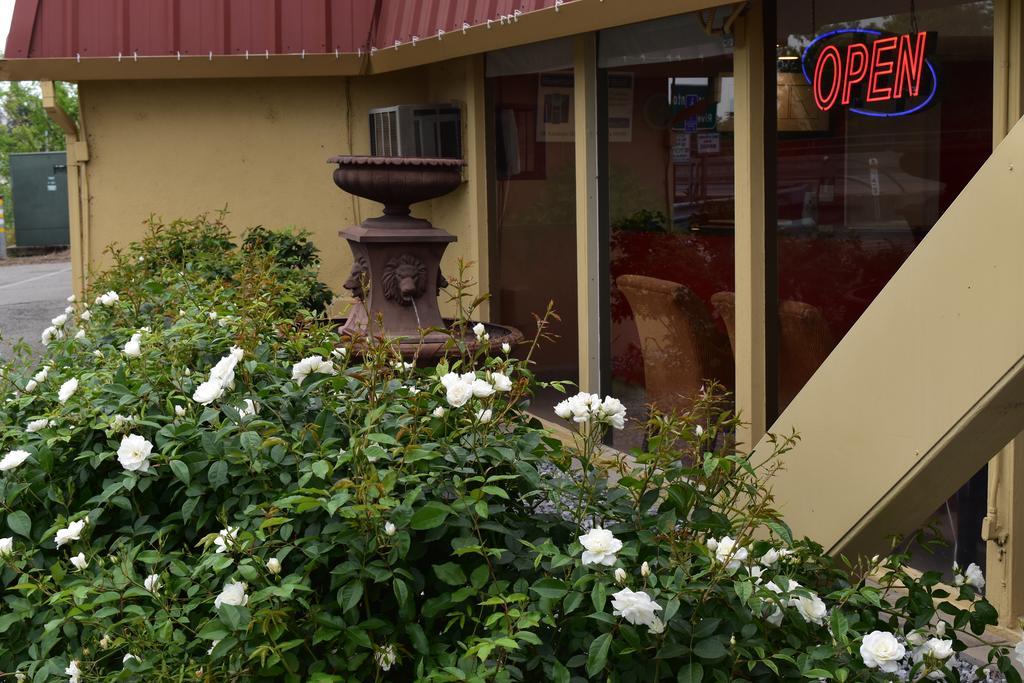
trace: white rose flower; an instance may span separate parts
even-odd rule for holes
[[[625,585],[627,579],[627,575],[626,570],[620,567],[615,569],[613,574],[615,582],[621,585]]]
[[[74,395],[79,386],[79,382],[77,378],[71,378],[62,384],[58,393],[58,399],[60,403],[64,403]]]
[[[70,294],[66,299],[67,302],[71,303],[75,303],[77,300],[77,298],[75,294]]]
[[[258,407],[252,399],[244,399],[243,403],[244,403],[243,407],[239,411],[240,418],[252,417],[258,413]]]
[[[152,451],[153,444],[140,435],[128,435],[123,437],[119,448],[117,452],[118,460],[124,469],[128,471],[149,472],[149,457]]]
[[[48,377],[49,368],[48,366],[44,366],[32,377],[37,383],[41,383],[45,381]]]
[[[471,328],[474,334],[478,340],[482,340],[482,339],[486,332],[486,328],[484,324],[478,322]]]
[[[964,575],[966,584],[975,588],[979,591],[983,590],[986,582],[981,568],[976,563],[971,563],[967,568]]]
[[[70,561],[73,566],[79,570],[83,570],[88,567],[88,562],[83,552],[81,552],[76,555],[70,558]]]
[[[487,423],[491,420],[492,416],[492,410],[490,409],[477,410],[476,416],[477,420],[481,423]]]
[[[31,379],[26,384],[24,389],[25,393],[31,393],[37,388],[38,384],[37,380]]]
[[[945,635],[947,626],[946,622],[940,619],[936,625],[936,632],[939,637],[943,637]]]
[[[384,671],[388,671],[397,661],[397,654],[393,645],[389,644],[375,651],[375,660],[379,668]]]
[[[5,537],[0,539],[0,557],[10,557],[13,553],[13,537]]]
[[[876,630],[864,636],[860,648],[860,653],[865,665],[870,668],[876,668],[886,673],[895,673],[899,668],[899,664],[906,654],[905,648],[892,633]]]
[[[142,335],[140,333],[136,333],[131,336],[129,341],[124,345],[123,350],[124,355],[129,358],[135,358],[141,356],[141,339]]]
[[[292,378],[296,383],[300,384],[311,374],[316,374],[335,375],[336,371],[332,362],[319,355],[314,355],[305,358],[294,364],[292,370]]]
[[[195,390],[192,397],[192,400],[203,405],[208,405],[221,397],[224,392],[224,387],[218,380],[208,380],[201,383]]]
[[[77,340],[85,339],[86,338],[86,334],[84,329],[79,329],[73,337]]]
[[[119,295],[114,291],[109,291],[96,297],[95,303],[106,306],[111,306],[119,301]]]
[[[174,408],[175,415],[178,417],[182,417],[186,414],[186,410],[184,406],[180,405],[175,405]]]
[[[44,346],[48,346],[53,340],[63,338],[63,332],[55,327],[51,326],[44,329],[40,337],[41,342]]]
[[[80,677],[82,673],[77,660],[70,660],[69,664],[64,671],[65,675],[69,676],[69,683],[80,683]]]
[[[64,326],[68,322],[68,317],[67,313],[62,313],[51,320],[51,324],[55,327],[59,328]]]
[[[596,526],[586,534],[577,538],[584,548],[581,559],[583,565],[596,564],[607,566],[612,566],[616,560],[616,553],[622,549],[623,545],[621,541],[615,538],[612,532]]]
[[[9,471],[19,466],[30,456],[29,452],[22,450],[12,450],[5,454],[0,460],[0,471]]]
[[[215,553],[224,553],[229,551],[235,544],[239,529],[235,527],[228,526],[227,528],[221,530],[213,542],[216,547]]]
[[[91,315],[92,315],[90,310],[86,309],[79,316],[80,319],[84,321],[88,321],[91,319]]]
[[[795,596],[790,600],[790,605],[794,607],[807,623],[812,623],[818,625],[823,625],[828,614],[826,605],[817,595],[812,593],[810,596]]]
[[[384,531],[385,535],[389,536],[393,536],[396,532],[396,528],[395,524],[390,521],[387,521],[384,526]]]
[[[499,392],[506,392],[511,391],[512,387],[511,379],[506,374],[495,372],[489,376],[495,390]]]
[[[906,639],[909,644],[914,647],[917,648],[923,645],[928,638],[926,633],[921,630],[914,630],[906,635]]]
[[[218,314],[214,311],[210,311],[208,314],[209,319],[211,320],[215,320],[218,318]]]
[[[913,653],[913,661],[916,663],[920,662],[926,658],[930,658],[940,661],[945,661],[954,655],[952,640],[948,640],[937,638],[930,638],[917,647]]]
[[[445,414],[445,410],[443,406],[437,406],[432,412],[432,416],[439,418],[443,418]]]
[[[652,632],[659,633],[664,630],[664,626],[654,613],[663,609],[645,592],[641,591],[635,592],[625,587],[612,595],[613,615],[621,616],[632,625],[647,625]]]
[[[55,543],[57,547],[61,546],[72,541],[76,541],[80,539],[81,533],[88,520],[84,518],[77,521],[71,522],[66,528],[57,530],[55,534]]]
[[[267,561],[266,566],[268,570],[271,574],[276,575],[280,574],[282,567],[280,561],[276,558],[271,558]]]
[[[714,550],[717,561],[725,565],[730,572],[740,567],[742,562],[746,560],[748,556],[748,550],[743,547],[737,547],[737,542],[731,538],[727,536],[717,540],[716,546]]]
[[[246,584],[242,582],[227,582],[222,591],[215,600],[215,609],[223,605],[244,606],[248,603],[249,597],[245,592]]]
[[[70,306],[65,307],[64,312],[66,314],[70,314],[74,312],[75,308],[73,305],[68,305]]]
[[[481,398],[487,397],[493,394],[495,390],[493,386],[487,381],[480,379],[474,379],[471,384],[471,389],[474,396]]]
[[[131,425],[134,420],[130,417],[119,414],[115,414],[111,420],[110,427],[113,431],[121,431]]]
[[[344,359],[347,355],[347,348],[343,347],[336,347],[331,353],[331,355],[339,359]]]
[[[159,589],[161,585],[160,575],[156,574],[149,574],[144,581],[144,588],[149,592],[155,594]]]
[[[770,548],[767,552],[758,559],[758,562],[765,567],[769,567],[775,564],[780,558],[779,552],[774,548]]]
[[[473,397],[473,389],[471,384],[462,381],[458,381],[447,388],[446,393],[446,399],[450,406],[456,408],[463,406]]]
[[[124,666],[130,661],[141,662],[141,659],[135,655],[130,653],[126,653],[123,657],[122,662]]]
[[[506,355],[510,353],[511,351],[511,346],[508,342],[504,342],[501,346],[502,352],[506,354]]]

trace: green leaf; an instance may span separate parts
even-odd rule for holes
[[[682,666],[679,670],[677,676],[678,683],[700,683],[703,679],[704,672],[703,667],[700,663],[692,662]]]
[[[315,476],[321,479],[326,479],[329,469],[329,463],[324,460],[318,460],[311,465],[311,470]]]
[[[604,583],[598,580],[591,592],[591,597],[594,608],[596,612],[603,612],[606,600],[606,587]]]
[[[552,668],[552,683],[570,683],[571,675],[569,671],[565,666],[558,662],[554,662]]]
[[[716,660],[725,656],[727,652],[721,640],[715,637],[711,637],[700,641],[694,646],[693,650],[696,655],[702,659],[711,660]]]
[[[367,436],[367,440],[390,445],[399,445],[399,442],[395,438],[388,434],[384,433],[372,433]]]
[[[563,597],[568,591],[566,585],[563,581],[553,578],[545,578],[538,581],[532,586],[530,590],[544,598],[559,599]]]
[[[361,582],[354,581],[347,584],[339,591],[338,600],[344,612],[356,606],[363,596],[363,586]]]
[[[610,633],[606,633],[599,636],[592,642],[588,651],[586,666],[586,670],[589,676],[593,677],[599,672],[603,670],[606,664],[611,643],[612,637]]]
[[[170,469],[181,482],[187,486],[190,484],[190,472],[187,464],[180,460],[170,460]]]
[[[452,586],[461,586],[467,582],[467,578],[462,568],[454,563],[450,562],[439,565],[433,565],[433,569],[436,576],[445,583]]]
[[[406,632],[409,636],[414,649],[420,654],[425,655],[429,655],[429,642],[422,627],[418,624],[410,624],[406,626]]]
[[[31,521],[29,517],[24,511],[18,510],[7,515],[7,523],[12,531],[31,540]]]
[[[415,530],[427,530],[435,528],[439,526],[445,521],[451,510],[447,505],[436,501],[432,501],[427,503],[422,507],[415,511],[410,521],[410,527]]]
[[[209,484],[215,489],[227,483],[227,463],[224,461],[215,461],[210,467],[207,474]]]
[[[402,579],[397,579],[396,577],[392,584],[397,603],[400,606],[404,605],[408,599],[409,595],[408,587]]]

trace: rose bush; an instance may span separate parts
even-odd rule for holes
[[[953,680],[964,629],[979,634],[997,619],[972,569],[952,596],[934,572],[915,579],[898,555],[850,566],[832,562],[813,541],[795,539],[774,510],[766,483],[791,441],[779,438],[772,452],[745,456],[729,447],[737,422],[711,389],[689,416],[652,415],[645,453],[610,454],[601,446],[606,430],[623,427],[627,409],[612,397],[575,394],[555,409],[575,436],[565,445],[526,412],[536,383],[529,370],[530,343],[519,354],[474,352],[458,344],[437,368],[412,365],[384,341],[348,347],[308,304],[317,287],[312,269],[295,262],[294,254],[315,255],[301,236],[263,232],[236,250],[220,218],[154,226],[142,243],[112,253],[115,263],[51,330],[43,357],[5,368],[0,461],[0,676],[36,681],[653,681],[892,680],[893,676]],[[1006,647],[996,647],[985,666],[1019,682]]]

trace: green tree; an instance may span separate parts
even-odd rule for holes
[[[12,215],[12,205],[10,189],[10,153],[16,153],[65,150],[65,135],[57,124],[49,118],[44,110],[39,84],[35,82],[8,82],[0,85],[0,194],[6,199],[5,207],[8,218]],[[73,84],[56,82],[55,89],[58,102],[72,118],[77,120],[79,109],[77,89]]]

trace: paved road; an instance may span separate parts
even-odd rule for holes
[[[66,297],[71,293],[71,267],[68,262],[0,266],[0,332],[3,338],[0,348],[0,355],[8,356],[13,343],[22,337],[35,349],[41,348],[40,333],[67,305]]]

